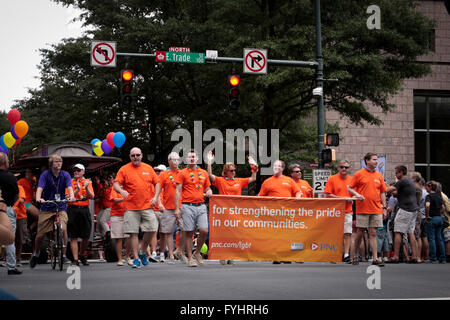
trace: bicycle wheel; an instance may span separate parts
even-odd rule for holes
[[[58,262],[59,270],[62,271],[63,269],[64,262],[63,255],[63,242],[64,244],[62,229],[60,224],[57,225],[56,236],[56,249],[57,247],[56,254]]]
[[[57,260],[56,259],[57,256],[56,253],[57,252],[55,238],[55,234],[53,231],[51,234],[51,237],[49,241],[48,251],[50,260],[50,264],[53,270],[54,268],[55,270]]]

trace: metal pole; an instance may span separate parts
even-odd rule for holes
[[[321,27],[320,0],[315,0],[315,11],[316,33],[316,57],[317,61],[316,78],[316,86],[322,88],[323,88],[323,61],[322,50]],[[318,168],[324,168],[324,164],[321,151],[324,149],[325,119],[324,104],[323,91],[322,89],[322,94],[317,97],[318,103],[317,117],[318,123],[318,161],[319,159]]]

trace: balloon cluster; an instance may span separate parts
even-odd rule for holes
[[[8,114],[8,120],[12,126],[10,131],[4,134],[0,138],[0,152],[8,154],[10,148],[19,144],[24,136],[27,134],[29,128],[27,122],[20,120],[21,116],[20,112],[16,109],[11,109]]]
[[[103,141],[99,139],[93,139],[91,142],[92,147],[92,151],[98,156],[102,156],[104,154],[110,154],[114,147],[121,148],[124,144],[126,139],[125,135],[121,132],[110,132]]]

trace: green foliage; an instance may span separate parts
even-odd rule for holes
[[[228,128],[280,129],[281,158],[312,161],[316,158],[317,132],[315,121],[316,102],[311,98],[315,80],[315,69],[269,66],[268,75],[241,75],[241,109],[235,112],[228,110],[227,76],[234,70],[240,72],[242,66],[222,63],[204,65],[168,63],[155,63],[153,59],[133,57],[119,57],[117,69],[90,67],[88,53],[91,39],[117,41],[118,52],[153,53],[157,50],[167,51],[170,46],[187,46],[194,52],[203,52],[208,49],[219,50],[219,56],[242,57],[243,47],[267,48],[269,59],[315,61],[314,1],[301,0],[295,1],[257,0],[253,1],[185,0],[154,1],[136,0],[54,0],[62,5],[72,5],[84,11],[80,18],[90,30],[84,37],[77,39],[65,39],[50,50],[41,50],[41,87],[31,91],[31,97],[20,101],[17,106],[29,123],[30,132],[19,147],[19,152],[23,153],[40,144],[68,140],[90,141],[94,138],[104,139],[109,131],[123,131],[128,141],[119,155],[124,156],[135,145],[140,146],[146,154],[155,154],[154,164],[165,163],[168,153],[177,142],[170,142],[171,132],[177,128],[193,129],[194,120],[203,120],[203,129],[216,128],[223,132]],[[337,111],[357,124],[381,124],[381,121],[368,112],[364,103],[371,102],[387,113],[395,107],[387,102],[388,97],[400,89],[403,78],[424,76],[429,72],[429,66],[415,63],[416,57],[427,53],[427,34],[433,23],[415,11],[410,0],[377,1],[382,13],[380,30],[368,30],[366,9],[373,1],[363,0],[322,0],[322,29],[325,78],[339,78],[338,82],[325,83],[325,107]],[[127,65],[137,73],[134,88],[134,102],[130,108],[124,109],[119,104],[119,71]]]

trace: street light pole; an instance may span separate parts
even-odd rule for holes
[[[321,27],[320,0],[315,0],[315,12],[316,34],[316,57],[317,61],[316,78],[316,88],[322,88],[322,94],[317,96],[318,106],[317,112],[318,128],[318,168],[324,168],[324,164],[322,156],[322,150],[324,149],[325,119],[324,103],[323,92],[323,61],[322,50]]]

